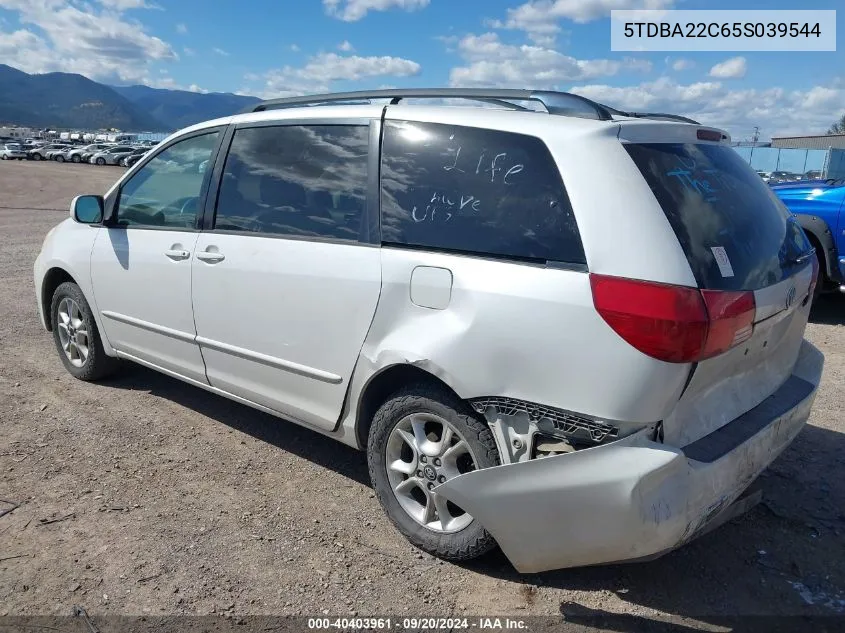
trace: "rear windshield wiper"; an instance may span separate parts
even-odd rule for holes
[[[785,263],[791,265],[797,265],[801,264],[805,262],[813,256],[814,256],[816,252],[815,248],[811,248],[810,250],[798,256],[791,258],[786,259]]]

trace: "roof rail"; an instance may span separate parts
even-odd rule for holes
[[[301,106],[310,106],[334,103],[367,102],[373,99],[389,99],[392,105],[398,104],[401,100],[413,98],[426,99],[464,99],[491,103],[522,110],[528,109],[509,101],[532,101],[541,103],[550,114],[570,116],[608,121],[612,119],[613,110],[582,96],[564,92],[509,89],[484,89],[438,88],[436,89],[391,89],[333,93],[273,99],[261,102],[248,108],[243,112],[255,112]]]

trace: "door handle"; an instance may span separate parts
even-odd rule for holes
[[[196,253],[196,258],[202,261],[209,263],[217,263],[224,260],[226,258],[222,253],[210,251],[202,251]]]
[[[185,250],[174,249],[170,249],[165,251],[165,255],[169,258],[176,261],[188,259],[190,256],[190,252]]]

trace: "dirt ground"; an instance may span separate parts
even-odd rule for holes
[[[412,548],[385,519],[370,487],[364,455],[331,440],[137,366],[101,385],[78,382],[63,370],[50,336],[38,324],[31,268],[46,231],[65,217],[73,194],[104,192],[123,170],[70,164],[0,162],[0,335],[3,357],[0,367],[0,511],[21,504],[0,518],[0,615],[68,614],[73,604],[84,605],[91,615],[176,614],[436,615],[631,615],[641,623],[671,619],[694,631],[727,615],[845,615],[845,392],[845,296],[825,297],[815,310],[806,336],[827,355],[825,373],[809,426],[761,478],[765,504],[682,549],[654,562],[570,570],[523,577],[498,552],[463,566],[441,562]]]

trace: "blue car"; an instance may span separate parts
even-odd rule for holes
[[[803,228],[815,249],[819,262],[820,275],[817,287],[819,292],[835,290],[845,291],[845,203],[845,180],[809,180],[773,185],[772,189],[785,204]]]

